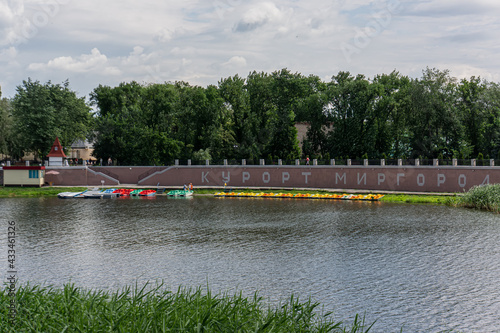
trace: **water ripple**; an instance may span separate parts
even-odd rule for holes
[[[405,332],[436,332],[447,329],[468,332],[494,332],[500,315],[500,295],[496,287],[500,278],[500,219],[499,215],[439,206],[382,204],[378,203],[275,200],[229,200],[209,198],[196,198],[192,200],[170,200],[165,197],[152,200],[69,200],[47,199],[0,199],[0,207],[6,219],[15,220],[19,228],[19,280],[58,285],[71,281],[84,287],[117,289],[127,284],[161,280],[174,289],[181,285],[191,287],[208,285],[216,291],[242,291],[250,296],[257,290],[270,304],[285,300],[293,293],[303,299],[311,296],[342,319],[351,320],[356,313],[365,314],[367,321],[378,320],[372,332],[398,332],[402,326]],[[0,235],[0,260],[6,254],[4,235]]]

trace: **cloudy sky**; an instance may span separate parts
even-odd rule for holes
[[[186,81],[193,85],[207,86],[235,74],[246,77],[251,70],[270,72],[284,68],[306,75],[314,74],[327,81],[341,70],[370,77],[395,70],[411,77],[420,77],[423,69],[430,67],[450,70],[452,75],[458,78],[478,76],[490,81],[500,82],[500,1],[496,0],[252,0],[41,0],[0,0],[0,83],[3,97],[13,97],[17,86],[28,78],[45,82],[61,83],[67,79],[79,96],[86,96],[100,84],[112,86],[133,80],[140,82]]]

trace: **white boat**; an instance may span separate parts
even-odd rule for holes
[[[173,196],[178,197],[176,196],[183,197],[188,197],[193,196],[193,191],[189,190],[173,190],[167,193],[168,196]]]
[[[98,188],[94,188],[91,190],[89,189],[82,192],[62,192],[58,194],[58,197],[62,199],[77,198],[94,198],[98,199],[103,198],[115,198],[120,196],[120,194],[118,193],[112,193],[116,190],[114,189],[100,190]]]
[[[62,192],[57,194],[58,198],[64,199],[73,198],[78,197],[76,196],[82,195],[89,190],[86,190],[82,192]]]
[[[116,198],[120,196],[120,193],[115,193],[115,190],[117,189],[107,189],[102,192],[101,193],[101,197],[104,198]]]
[[[82,193],[82,197],[86,199],[90,198],[95,199],[101,199],[104,191],[97,189],[99,188],[94,188],[94,189],[87,191],[84,193]],[[79,197],[81,196],[77,196],[77,198]]]

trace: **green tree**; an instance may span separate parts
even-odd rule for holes
[[[484,85],[484,89],[481,94],[482,103],[484,110],[481,142],[480,146],[482,151],[489,153],[489,156],[500,157],[500,87],[499,83],[487,82]]]
[[[307,156],[316,157],[321,154],[325,154],[327,151],[327,132],[329,128],[325,111],[326,103],[326,98],[325,94],[321,92],[318,92],[302,99],[297,105],[297,108],[302,115],[303,119],[309,124],[309,128],[307,132],[306,137],[303,141],[302,152],[303,157]]]
[[[470,80],[462,79],[457,88],[458,97],[457,100],[457,106],[461,116],[461,120],[464,130],[464,139],[467,140],[468,145],[473,146],[473,155],[475,156],[483,149],[482,145],[485,122],[486,110],[482,97],[485,87],[480,78],[471,77]]]
[[[292,73],[287,69],[283,69],[272,73],[271,79],[271,84],[272,102],[273,106],[270,110],[270,116],[268,124],[268,129],[271,136],[266,151],[271,156],[289,159],[295,159],[300,157],[300,150],[297,138],[297,130],[295,126],[295,111],[297,102],[308,94],[308,86],[305,78],[298,73]]]
[[[0,92],[0,154],[9,154],[9,140],[12,134],[12,123],[11,108],[10,101],[5,98],[1,98],[1,89]]]
[[[459,150],[462,144],[463,130],[459,115],[456,108],[456,79],[450,76],[449,70],[442,71],[435,69],[426,68],[423,72],[423,77],[419,80],[413,80],[410,92],[411,102],[409,109],[409,116],[410,142],[412,149],[412,155],[415,157],[421,155],[429,157],[436,157],[440,154],[447,158],[451,157],[454,150]]]
[[[333,76],[327,90],[328,98],[328,106],[327,110],[329,119],[333,124],[333,129],[329,134],[328,138],[330,155],[335,156],[344,155],[355,156],[359,157],[365,153],[372,157],[375,153],[376,129],[376,119],[374,109],[375,100],[379,93],[378,87],[371,84],[362,74],[355,77],[351,76],[349,72],[340,72],[335,76]]]
[[[94,157],[106,160],[109,156],[120,165],[159,165],[171,162],[180,156],[184,144],[175,138],[178,132],[179,120],[176,114],[179,102],[179,94],[177,88],[171,84],[143,86],[135,82],[121,84],[113,88],[101,85],[94,90],[91,96],[91,100],[97,108],[97,113],[94,149]]]
[[[270,129],[276,116],[276,107],[273,100],[272,81],[272,77],[265,73],[258,73],[255,71],[248,75],[245,86],[249,96],[251,120],[249,122],[248,135],[251,139],[253,143],[250,150],[253,154],[247,158],[255,159],[262,158],[268,154],[268,147],[272,137],[272,133]]]
[[[14,122],[14,130],[19,136],[19,147],[25,152],[35,152],[35,158],[44,158],[49,151],[56,137],[59,137],[61,144],[65,147],[70,145],[77,139],[85,139],[89,132],[92,122],[91,110],[83,98],[78,98],[75,92],[69,89],[69,82],[67,81],[62,84],[53,84],[49,81],[45,84],[29,79],[17,88],[17,92],[12,102]]]
[[[260,153],[256,140],[256,135],[255,131],[258,127],[258,118],[251,112],[250,105],[250,96],[244,79],[237,75],[219,81],[218,88],[219,92],[224,101],[225,114],[230,118],[225,120],[226,126],[230,126],[234,135],[234,157],[239,159],[244,158],[257,158]]]
[[[143,87],[136,82],[132,82],[127,84],[122,83],[118,87],[112,88],[100,85],[91,93],[91,101],[97,108],[97,113],[96,126],[94,134],[94,150],[93,154],[96,158],[106,160],[111,157],[117,164],[126,165],[133,165],[145,163],[144,156],[147,156],[147,151],[150,147],[150,142],[147,142],[147,137],[150,133],[145,133],[143,124],[144,118],[141,111],[142,93]],[[146,142],[148,146],[143,146]]]
[[[165,83],[167,84],[155,84],[147,86],[143,91],[144,95],[142,109],[145,119],[145,126],[152,129],[153,136],[151,139],[154,144],[155,151],[153,155],[155,157],[149,161],[154,164],[171,163],[177,158],[179,158],[184,147],[184,143],[176,138],[179,130],[179,119],[178,115],[179,101],[179,93],[174,84]]]
[[[375,150],[377,157],[387,158],[387,156],[398,158],[404,155],[409,156],[411,153],[409,143],[408,121],[407,112],[410,101],[409,97],[410,81],[408,77],[402,76],[394,70],[390,75],[384,74],[375,76],[373,83],[378,89],[378,95],[374,106],[375,126],[376,127]]]

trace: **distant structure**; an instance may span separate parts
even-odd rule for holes
[[[93,144],[87,140],[88,139],[82,140],[79,139],[74,141],[69,150],[68,154],[71,159],[85,160],[89,161],[95,159],[92,155],[93,149]]]
[[[50,152],[47,156],[49,159],[49,166],[62,166],[64,165],[64,161],[67,157],[64,152],[62,147],[58,139],[58,137],[57,136],[53,144]]]

